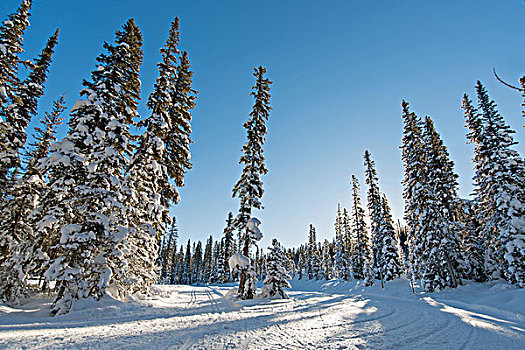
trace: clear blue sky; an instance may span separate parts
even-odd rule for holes
[[[247,118],[253,102],[249,95],[253,82],[252,69],[264,64],[273,83],[271,103],[273,107],[265,151],[269,173],[264,179],[266,193],[263,199],[265,210],[256,214],[262,221],[265,248],[275,236],[288,247],[305,241],[310,222],[317,226],[320,239],[333,238],[333,225],[337,203],[350,206],[349,180],[353,173],[363,182],[362,153],[369,148],[377,165],[381,188],[389,198],[395,218],[402,218],[402,167],[399,148],[402,129],[400,101],[404,97],[420,116],[431,115],[450,152],[460,176],[460,194],[467,197],[471,190],[471,147],[465,144],[465,130],[460,104],[463,91],[474,97],[474,84],[479,78],[486,85],[508,123],[517,131],[516,138],[525,143],[524,119],[520,115],[521,96],[496,82],[492,75],[492,67],[513,84],[525,71],[525,2],[520,0],[434,1],[190,1],[92,0],[87,2],[64,0],[35,0],[25,46],[27,58],[35,56],[56,27],[61,27],[61,36],[40,110],[49,110],[53,100],[65,91],[69,107],[78,99],[81,82],[95,66],[95,57],[102,52],[102,42],[114,40],[114,33],[129,17],[134,17],[144,33],[143,103],[151,90],[157,73],[158,49],[165,41],[171,20],[176,16],[181,18],[182,48],[188,50],[195,74],[195,87],[199,93],[193,124],[193,168],[187,175],[181,203],[172,209],[178,220],[182,240],[204,240],[210,233],[219,238],[228,211],[237,211],[238,201],[231,198],[231,191],[241,172],[238,160],[245,135],[242,125]],[[19,0],[1,0],[0,13],[3,19],[18,6]],[[525,155],[525,147],[521,144],[517,149]],[[141,113],[149,114],[143,105]]]

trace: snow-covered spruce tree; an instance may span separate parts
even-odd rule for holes
[[[297,253],[298,257],[297,264],[297,271],[298,279],[302,279],[306,274],[307,261],[304,247],[300,247]]]
[[[228,217],[226,221],[226,226],[223,231],[223,259],[222,263],[224,268],[224,273],[220,281],[221,283],[232,282],[232,276],[227,268],[230,257],[235,253],[235,249],[234,245],[235,245],[233,233],[235,228],[233,227],[234,221],[233,213],[229,211]]]
[[[351,185],[352,199],[351,218],[352,238],[355,240],[353,246],[350,256],[350,261],[353,277],[361,280],[365,278],[366,272],[366,264],[370,262],[372,257],[371,254],[370,240],[365,219],[365,213],[361,203],[361,199],[359,183],[356,176],[352,175]]]
[[[192,74],[187,53],[180,54],[178,49],[179,37],[179,22],[177,17],[172,23],[166,44],[160,50],[162,61],[158,64],[159,76],[149,97],[147,106],[151,111],[151,116],[140,122],[138,126],[144,126],[147,130],[139,137],[139,145],[131,160],[127,184],[130,189],[130,213],[132,229],[128,241],[127,259],[133,262],[131,268],[131,279],[136,281],[131,292],[137,291],[148,292],[155,279],[156,271],[152,254],[160,239],[160,233],[163,226],[170,223],[169,210],[171,203],[178,203],[180,198],[176,186],[183,186],[185,172],[191,168],[190,158],[191,110],[195,107],[196,92],[192,88]]]
[[[262,296],[265,298],[271,298],[278,297],[284,299],[289,298],[287,294],[285,293],[284,288],[291,288],[291,284],[287,281],[291,278],[285,268],[286,258],[277,239],[272,239],[272,246],[268,247],[270,251],[266,264],[266,269],[267,275],[264,281],[264,285],[262,289]]]
[[[294,248],[290,249],[285,252],[286,257],[286,261],[285,268],[291,274],[292,278],[295,278],[297,270],[296,265],[294,259],[295,251],[294,253]]]
[[[310,223],[308,240],[307,259],[307,269],[308,279],[318,279],[320,271],[320,263],[319,254],[317,249],[317,245],[316,232],[315,227]]]
[[[217,283],[221,283],[224,279],[227,272],[226,273],[227,267],[228,265],[225,266],[223,256],[224,258],[224,239],[220,239],[222,240],[216,242],[216,249],[214,250],[215,254],[214,257],[214,277],[213,281]]]
[[[192,258],[191,249],[191,241],[188,239],[184,256],[183,263],[182,261],[183,266],[182,268],[183,270],[181,284],[191,284],[192,282],[192,266],[191,262]]]
[[[68,312],[74,299],[92,297],[101,298],[110,284],[114,296],[122,297],[128,289],[126,277],[128,266],[124,258],[123,243],[128,232],[128,219],[125,205],[126,191],[123,187],[124,179],[123,170],[127,165],[127,156],[131,147],[129,130],[130,118],[136,114],[136,103],[140,90],[139,69],[142,59],[142,36],[139,29],[131,18],[116,35],[115,45],[103,44],[108,53],[98,56],[98,68],[92,72],[90,81],[84,81],[85,89],[80,93],[88,99],[77,101],[72,112],[67,136],[60,142],[52,146],[50,155],[41,165],[50,171],[49,190],[42,204],[43,217],[39,226],[54,247],[52,263],[46,273],[47,279],[58,281],[58,294],[53,305],[53,315]],[[156,259],[157,248],[152,253]]]
[[[473,182],[474,188],[473,192],[474,196],[471,207],[473,212],[471,216],[475,216],[475,229],[463,234],[465,236],[470,236],[470,240],[474,242],[478,241],[481,243],[482,265],[483,270],[482,273],[483,279],[490,278],[496,270],[497,263],[493,259],[492,249],[490,246],[490,240],[487,234],[490,230],[484,230],[485,212],[481,201],[482,195],[480,191],[480,179],[488,177],[487,167],[482,166],[482,159],[488,159],[490,156],[484,144],[482,136],[483,132],[483,122],[480,114],[466,94],[463,94],[462,101],[462,108],[464,111],[465,121],[465,125],[469,130],[466,136],[469,143],[474,144],[474,155],[473,159],[474,167],[474,173]],[[464,247],[468,262],[470,256],[465,246]]]
[[[422,138],[422,123],[419,117],[413,112],[409,112],[409,104],[403,100],[402,102],[404,127],[401,147],[402,151],[402,158],[404,166],[403,190],[404,208],[404,218],[407,224],[408,230],[409,262],[410,271],[411,277],[416,279],[420,278],[421,274],[420,268],[423,264],[422,260],[426,250],[425,235],[420,234],[419,219],[419,205],[423,199],[422,197],[423,191],[427,183],[425,168],[426,164]]]
[[[174,284],[183,284],[184,264],[184,246],[181,244],[179,251],[177,255],[177,262],[176,275],[174,275]]]
[[[39,216],[34,212],[40,201],[40,196],[46,189],[45,174],[41,173],[37,166],[39,160],[47,156],[51,143],[55,141],[56,130],[63,120],[60,115],[64,109],[64,100],[62,96],[59,100],[55,101],[52,113],[46,113],[41,122],[44,128],[36,127],[36,142],[31,144],[32,150],[28,153],[29,159],[26,172],[12,187],[8,188],[8,194],[0,206],[0,235],[3,239],[8,238],[7,245],[8,254],[4,256],[0,265],[0,299],[12,304],[18,304],[22,298],[28,295],[28,289],[27,280],[31,274],[38,273],[43,262],[47,260],[47,253],[42,248],[42,240],[35,229],[36,225],[35,218]]]
[[[233,197],[238,197],[240,201],[240,206],[235,225],[238,230],[243,233],[242,253],[245,257],[249,257],[250,246],[253,242],[261,239],[262,235],[258,228],[260,221],[252,217],[252,208],[262,209],[261,199],[264,192],[261,177],[267,173],[263,148],[267,132],[266,121],[269,117],[271,109],[270,104],[270,86],[272,82],[264,76],[266,72],[265,67],[259,66],[254,73],[257,83],[253,86],[251,95],[255,100],[249,120],[244,124],[247,134],[247,141],[242,148],[243,154],[240,158],[239,163],[244,165],[240,179],[235,185],[233,191]],[[254,275],[247,268],[241,271],[238,294],[241,299],[252,299],[256,291],[251,287],[255,286],[255,282],[247,277]]]
[[[463,256],[464,262],[463,277],[467,279],[479,282],[485,281],[487,277],[485,273],[484,262],[484,243],[481,234],[482,227],[479,219],[479,215],[475,210],[476,202],[472,200],[457,198],[455,202],[455,208],[454,219],[458,226],[458,238]]]
[[[202,277],[202,267],[203,259],[202,242],[198,241],[195,248],[195,254],[194,252],[192,271],[193,269],[193,278],[194,282],[198,284],[203,282]]]
[[[26,29],[29,25],[30,10],[32,5],[32,0],[23,0],[16,12],[9,15],[7,19],[0,26],[0,200],[4,197],[9,181],[10,171],[14,168],[20,166],[19,151],[24,145],[26,138],[25,129],[30,120],[25,120],[18,113],[18,108],[22,103],[19,96],[21,81],[17,74],[21,63],[20,55],[23,51],[23,36]],[[7,252],[1,251],[2,255]]]
[[[375,163],[371,158],[369,151],[365,149],[364,158],[365,182],[368,186],[367,195],[367,206],[369,213],[371,230],[372,246],[372,264],[371,266],[377,279],[383,280],[379,263],[383,260],[381,247],[379,246],[383,239],[383,235],[381,221],[381,194],[379,189],[377,173],[375,167]]]
[[[342,232],[344,244],[344,249],[346,260],[346,270],[345,274],[349,280],[352,276],[352,270],[350,260],[351,255],[354,248],[354,240],[352,236],[352,230],[351,219],[350,214],[347,208],[343,208],[342,219]]]
[[[329,241],[325,239],[322,246],[322,250],[321,271],[321,278],[327,280],[329,280],[333,278],[333,265],[331,253],[331,246]]]
[[[486,269],[491,278],[495,278],[501,275],[511,283],[521,287],[525,287],[525,170],[522,157],[511,147],[516,144],[512,137],[512,131],[497,110],[495,102],[489,99],[488,93],[479,80],[476,86],[478,101],[478,110],[470,106],[466,95],[463,102],[468,126],[471,130],[468,136],[470,140],[476,144],[474,160],[475,166],[474,184],[476,188],[476,199],[479,204],[480,214],[483,228],[482,233],[485,243]]]
[[[4,201],[0,206],[2,221],[0,225],[0,264],[10,276],[9,281],[1,279],[9,285],[18,285],[14,287],[12,297],[25,289],[25,280],[28,270],[22,272],[22,265],[28,266],[30,256],[27,249],[35,244],[34,220],[30,220],[28,216],[39,205],[40,197],[46,186],[43,175],[36,168],[39,154],[29,155],[31,164],[27,167],[28,171],[21,179],[17,179],[13,174],[11,179],[12,185],[4,187],[0,196]],[[12,150],[17,154],[12,154],[16,161],[13,166],[20,166],[19,149],[25,145],[27,136],[25,130],[31,119],[36,113],[38,99],[43,95],[44,85],[57,41],[58,37],[58,30],[49,39],[41,54],[31,65],[31,70],[27,78],[22,82],[17,81],[15,101],[4,109],[1,109],[1,113],[6,112],[5,116],[7,129],[5,136],[18,146]],[[39,147],[47,153],[51,139]],[[3,261],[10,256],[12,262],[4,266]],[[13,265],[16,261],[17,273],[13,270]],[[40,133],[37,137],[46,137]],[[5,168],[7,175],[10,169]],[[9,152],[9,146],[4,150]],[[14,299],[19,299],[20,295]]]
[[[419,234],[425,236],[426,243],[424,260],[420,266],[422,273],[421,280],[424,289],[431,291],[449,286],[454,288],[461,283],[460,278],[462,274],[461,267],[463,263],[461,256],[457,234],[458,228],[454,220],[454,203],[457,196],[457,176],[453,170],[454,163],[450,160],[448,152],[435,128],[432,119],[427,116],[424,123],[423,138],[426,179],[427,181],[422,189],[422,201],[418,203],[419,223]]]
[[[160,252],[160,261],[161,269],[160,280],[165,283],[169,282],[170,272],[172,269],[173,256],[176,255],[177,242],[178,234],[178,228],[176,222],[176,217],[174,216],[171,224],[167,230],[163,239],[163,243]]]
[[[346,280],[350,279],[349,259],[347,250],[346,237],[344,233],[344,223],[343,214],[342,214],[340,205],[338,202],[338,206],[334,225],[335,233],[335,240],[334,244],[335,248],[334,261],[334,269],[335,277],[341,279]]]
[[[212,278],[213,268],[213,258],[212,254],[213,246],[213,239],[211,235],[209,235],[211,236],[207,239],[204,251],[203,260],[203,279],[204,283],[210,283]]]
[[[374,283],[374,271],[373,271],[371,262],[367,261],[365,264],[364,271],[365,271],[364,284],[366,286],[372,286]]]
[[[402,261],[399,255],[399,245],[397,240],[390,208],[385,194],[383,194],[381,198],[381,213],[380,228],[382,240],[378,244],[377,249],[381,251],[378,255],[381,259],[377,264],[383,280],[386,282],[400,277],[402,270]]]

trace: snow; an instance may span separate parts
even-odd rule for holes
[[[260,241],[263,237],[263,235],[259,228],[259,226],[261,223],[257,218],[253,217],[248,221],[247,226],[247,230],[251,233],[251,237],[257,241]]]
[[[77,99],[71,110],[71,112],[73,112],[78,109],[84,106],[91,104],[91,102],[87,100],[83,99]]]
[[[248,268],[250,264],[250,259],[242,254],[240,253],[234,253],[230,258],[228,262],[231,273],[233,274],[236,269],[242,270]]]
[[[51,300],[44,297],[32,299],[20,308],[11,308],[0,304],[0,348],[13,349],[25,348],[40,349],[46,348],[147,349],[343,349],[522,349],[525,342],[525,292],[503,282],[471,283],[454,290],[449,289],[436,293],[411,293],[407,280],[397,280],[387,283],[384,291],[379,285],[365,288],[361,282],[319,281],[292,280],[291,299],[275,300],[262,299],[235,301],[223,297],[235,284],[200,286],[155,286],[152,295],[124,303],[106,296],[101,300],[86,299],[75,302],[70,314],[54,317],[48,317]]]

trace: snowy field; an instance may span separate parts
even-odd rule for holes
[[[232,286],[157,286],[152,297],[127,303],[118,302],[109,298],[97,303],[90,301],[78,302],[70,314],[53,318],[46,316],[49,299],[35,300],[16,310],[0,304],[0,348],[15,349],[81,348],[104,349],[525,349],[525,291],[499,282],[466,285],[458,289],[434,293],[412,294],[408,282],[400,280],[387,284],[384,291],[378,285],[368,288],[354,282],[320,281],[301,281],[293,280],[289,300],[256,300],[235,302],[223,297]]]

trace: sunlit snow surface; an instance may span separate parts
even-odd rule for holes
[[[82,348],[105,349],[525,349],[525,291],[500,282],[480,284],[471,283],[456,290],[448,290],[436,293],[422,293],[412,294],[408,282],[400,280],[387,283],[385,291],[376,285],[367,289],[359,283],[331,281],[327,282],[293,280],[288,300],[267,300],[233,301],[223,297],[234,285],[190,286],[157,286],[153,296],[122,303],[108,298],[99,302],[87,301],[76,303],[70,314],[53,318],[47,316],[49,299],[35,299],[18,309],[0,305],[0,348],[15,349]]]

